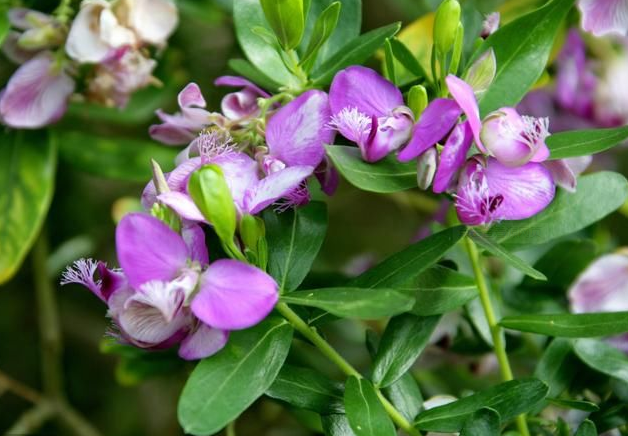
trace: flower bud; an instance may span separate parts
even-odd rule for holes
[[[438,154],[435,147],[432,147],[427,150],[418,158],[417,165],[417,182],[419,189],[427,190],[432,183],[437,167]]]
[[[415,120],[419,119],[422,113],[427,106],[428,100],[427,92],[425,87],[421,85],[414,85],[409,91],[407,101],[408,99],[408,105],[412,111],[414,115]]]
[[[506,107],[491,113],[484,119],[480,135],[482,143],[490,155],[494,156],[503,165],[514,167],[523,165],[529,162],[541,162],[549,158],[549,150],[545,143],[545,139],[548,135],[548,118],[537,118],[519,115],[515,109]]]
[[[248,214],[242,215],[239,226],[240,237],[245,246],[244,250],[248,260],[252,263],[263,269],[265,269],[267,261],[267,246],[265,238],[265,225],[263,219]]]
[[[460,22],[461,8],[459,2],[456,0],[444,0],[438,8],[435,16],[433,36],[434,42],[436,49],[439,54],[445,54],[449,52],[453,46],[456,37],[458,26]]]
[[[261,0],[260,2],[267,21],[277,37],[282,47],[286,50],[290,50],[296,48],[301,41],[305,28],[304,9],[303,0]]]
[[[496,74],[496,60],[493,48],[490,48],[477,59],[471,66],[467,72],[463,80],[469,84],[473,88],[475,95],[479,98],[488,88],[492,83]]]

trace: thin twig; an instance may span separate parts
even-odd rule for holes
[[[5,387],[10,391],[16,395],[32,403],[39,403],[42,399],[42,395],[38,392],[33,389],[14,379],[2,371],[0,369],[0,386]]]
[[[6,431],[5,436],[12,436],[32,434],[36,432],[41,426],[55,414],[55,407],[50,401],[43,401],[38,403],[32,408],[23,413],[10,429]]]
[[[60,403],[58,409],[59,417],[62,422],[78,436],[101,436],[98,430],[76,410],[66,403]]]

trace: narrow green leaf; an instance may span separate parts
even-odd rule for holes
[[[418,385],[411,373],[406,372],[401,378],[389,386],[383,389],[385,395],[395,407],[409,422],[413,422],[415,418],[423,408],[423,397]]]
[[[325,238],[327,226],[327,217],[326,204],[319,202],[312,202],[307,206],[278,214],[269,210],[265,211],[263,215],[266,226],[266,235],[269,251],[268,271],[277,281],[281,289],[285,291],[292,291],[298,287],[309,272]]]
[[[278,400],[284,401],[295,407],[314,411],[323,414],[327,414],[344,413],[343,394],[343,388],[342,384],[332,381],[326,376],[314,370],[307,368],[301,368],[286,364],[279,373],[270,388],[266,391],[266,395]]]
[[[588,366],[597,371],[626,382],[628,382],[628,358],[624,353],[602,341],[589,339],[580,339],[575,341],[574,346],[574,351],[578,358]]]
[[[356,436],[351,428],[348,420],[345,414],[333,414],[331,415],[325,415],[321,416],[321,419],[324,432],[326,436]]]
[[[394,63],[395,59],[392,49],[391,42],[390,38],[387,38],[384,43],[384,48],[385,70],[385,74],[387,79],[394,84],[397,85],[397,81],[395,71],[395,67]]]
[[[360,64],[374,54],[377,49],[381,47],[385,40],[395,35],[400,30],[400,23],[395,23],[365,33],[352,40],[347,42],[337,53],[315,69],[312,75],[314,83],[318,85],[325,85],[330,83],[333,77],[338,71],[351,65]]]
[[[598,436],[598,433],[595,425],[592,421],[587,419],[582,422],[578,428],[574,436]]]
[[[414,299],[407,294],[391,289],[379,288],[375,289],[349,288],[327,288],[321,289],[292,292],[281,297],[282,301],[286,303],[319,308],[339,317],[362,319],[375,319],[399,314],[410,310],[414,304]]]
[[[543,314],[512,316],[503,318],[499,324],[506,328],[521,331],[559,337],[580,338],[599,337],[613,335],[628,332],[628,312],[607,312],[603,313],[563,314]]]
[[[415,162],[401,163],[395,157],[391,155],[375,163],[369,163],[363,160],[358,147],[329,145],[326,148],[328,155],[340,173],[353,185],[365,191],[381,193],[390,193],[417,187],[417,171]]]
[[[546,276],[506,249],[491,239],[489,236],[474,229],[470,229],[469,235],[476,244],[493,255],[505,261],[506,263],[527,275],[538,280],[547,280]]]
[[[487,407],[495,410],[501,416],[502,422],[506,422],[518,415],[528,411],[545,398],[549,387],[537,379],[530,378],[515,380],[499,384],[454,402],[425,411],[419,414],[414,424],[419,429],[446,433],[459,431],[476,411]]]
[[[482,116],[501,107],[516,105],[541,76],[545,68],[553,46],[555,37],[565,16],[574,4],[574,0],[552,0],[542,7],[507,24],[499,29],[487,39],[477,52],[481,54],[490,48],[494,49],[497,62],[497,68],[495,79],[480,100],[480,109]]]
[[[253,30],[257,27],[262,27],[270,31],[270,29],[265,19],[263,11],[259,0],[233,0],[233,14],[236,33],[238,40],[243,51],[250,62],[258,69],[278,83],[286,86],[297,85],[295,77],[288,71],[275,47],[269,45]]]
[[[628,125],[616,128],[586,130],[562,132],[550,135],[546,140],[547,145],[550,149],[550,159],[561,159],[589,155],[601,152],[620,144],[628,138]]]
[[[10,22],[8,16],[10,2],[2,2],[2,5],[0,5],[0,45],[3,43],[10,29]]]
[[[447,229],[426,238],[391,256],[353,280],[350,285],[360,287],[395,287],[408,282],[416,277],[422,272],[437,262],[454,246],[465,236],[467,229],[463,226],[455,226]]]
[[[552,404],[561,408],[579,410],[587,412],[595,412],[599,410],[599,408],[596,404],[589,401],[575,400],[571,400],[559,398],[548,398],[547,401]]]
[[[471,277],[464,275],[453,270],[439,265],[435,265],[426,270],[413,280],[406,284],[394,287],[396,289],[411,293],[416,300],[415,305],[411,312],[417,315],[424,316],[434,315],[446,313],[461,307],[468,302],[478,296],[478,293],[475,280]]]
[[[290,50],[296,48],[299,44],[304,33],[305,23],[303,0],[260,0],[261,6],[267,21],[269,23],[282,47],[286,50]]]
[[[390,320],[382,337],[373,365],[372,379],[375,384],[381,387],[389,386],[403,376],[415,362],[425,347],[440,318],[439,316],[425,317],[420,317],[410,314],[405,314],[394,317]]]
[[[390,39],[391,48],[395,58],[400,62],[402,66],[406,69],[413,75],[418,78],[423,78],[428,76],[417,59],[407,47],[402,42],[395,38],[392,39]]]
[[[486,407],[478,410],[466,421],[460,433],[460,436],[500,436],[500,415],[496,410]]]
[[[508,248],[514,248],[544,243],[578,231],[600,220],[624,204],[628,196],[628,183],[622,175],[611,172],[599,172],[578,178],[577,193],[569,193],[560,189],[552,203],[542,212],[528,219],[519,221],[504,221],[493,226],[488,234],[492,239]]]
[[[190,376],[179,399],[178,410],[179,421],[185,432],[198,436],[216,433],[244,411],[271,386],[283,364],[291,344],[292,328],[286,321],[275,318],[269,318],[251,329],[232,332],[225,348],[215,355],[201,361],[196,367]]]
[[[346,381],[344,399],[346,412],[349,423],[354,432],[358,436],[396,436],[397,433],[393,424],[380,401],[370,381],[352,376]]]
[[[0,284],[6,282],[16,273],[36,238],[45,219],[53,194],[57,155],[56,144],[45,131],[16,131],[4,134],[4,142],[0,150],[0,231]]]
[[[97,136],[91,133],[76,131],[59,131],[53,133],[59,146],[60,157],[66,163],[78,169],[94,175],[113,179],[135,181],[144,183],[152,177],[150,160],[155,159],[166,172],[174,168],[174,160],[179,150],[168,147],[164,147],[152,141],[130,138],[124,138],[108,136]]]
[[[576,372],[575,357],[573,354],[573,346],[570,340],[563,338],[555,338],[548,346],[545,350],[535,369],[534,376],[546,383],[549,387],[549,391],[548,395],[552,397],[557,397],[570,385]]]
[[[337,26],[342,4],[337,1],[327,7],[319,16],[316,21],[306,50],[300,62],[300,63],[306,71],[310,71],[314,64],[321,48],[331,36]]]
[[[238,74],[250,80],[268,91],[277,91],[280,86],[279,84],[267,76],[247,60],[241,59],[230,59],[228,62],[228,66]]]

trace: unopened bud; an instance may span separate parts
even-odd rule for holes
[[[240,219],[239,227],[240,237],[245,247],[245,254],[250,262],[265,270],[267,260],[267,245],[265,239],[265,226],[264,222],[261,218],[246,214]]]
[[[460,22],[461,8],[459,2],[456,0],[444,0],[438,8],[435,16],[433,36],[435,46],[438,53],[442,55],[448,53],[453,47],[456,37],[458,26]]]
[[[409,90],[408,95],[408,106],[412,111],[414,115],[414,119],[418,120],[423,111],[427,107],[428,101],[427,91],[425,87],[421,85],[415,85]]]
[[[38,50],[51,47],[56,46],[62,43],[64,37],[59,27],[48,24],[44,26],[27,30],[18,38],[18,46],[23,49],[28,50]]]
[[[466,82],[472,87],[475,93],[478,98],[485,92],[492,83],[496,74],[496,67],[497,69],[495,54],[493,48],[490,48],[477,59],[471,66],[463,79]]]
[[[438,154],[435,147],[431,147],[419,156],[417,163],[417,184],[420,189],[427,190],[432,183],[437,168]]]

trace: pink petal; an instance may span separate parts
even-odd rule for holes
[[[200,167],[202,163],[200,157],[196,157],[185,161],[179,165],[171,172],[165,174],[168,185],[171,190],[176,192],[187,193],[187,184],[191,173]],[[154,183],[152,180],[146,185],[141,197],[142,206],[148,211],[157,200],[157,195]]]
[[[189,257],[191,260],[199,262],[203,266],[209,264],[209,255],[205,238],[205,234],[201,226],[194,224],[188,224],[183,226],[182,231],[182,237],[189,250]]]
[[[265,208],[296,189],[307,177],[313,173],[315,167],[309,166],[293,166],[269,175],[250,188],[246,193],[244,200],[244,210],[250,214],[255,214],[261,211]]]
[[[217,78],[213,83],[217,86],[223,86],[234,87],[249,88],[261,97],[267,98],[270,97],[270,94],[260,88],[252,82],[242,77],[236,76],[222,76]]]
[[[572,311],[576,313],[628,311],[628,256],[621,254],[609,254],[601,257],[588,266],[585,271],[581,273],[569,290],[568,295]]]
[[[337,73],[332,82],[329,93],[329,101],[333,115],[340,113],[345,108],[355,108],[369,117],[374,116],[379,117],[389,115],[397,107],[404,105],[403,96],[397,87],[370,68],[359,66],[352,66]]]
[[[74,90],[74,82],[56,62],[50,52],[44,52],[22,65],[11,77],[0,99],[0,114],[4,123],[12,127],[25,128],[39,128],[57,121],[66,111],[68,98]]]
[[[473,89],[465,82],[457,77],[452,75],[448,75],[446,81],[449,91],[467,117],[478,149],[484,153],[486,153],[480,138],[480,132],[482,128],[478,104]]]
[[[186,265],[188,258],[188,249],[182,237],[161,221],[149,215],[141,213],[131,213],[123,217],[116,229],[116,246],[119,263],[133,288],[138,289],[144,283],[155,280],[169,281],[176,277],[181,269]]]
[[[441,193],[447,191],[450,187],[458,172],[464,163],[473,139],[473,135],[468,122],[464,122],[457,125],[449,136],[440,155],[439,162],[434,181],[433,190],[436,193]]]
[[[266,139],[269,149],[270,155],[279,159],[289,166],[302,165],[318,166],[322,160],[325,153],[323,145],[333,143],[334,131],[328,127],[331,115],[327,94],[321,91],[312,90],[303,94],[280,109],[273,115],[267,123],[266,132]]]
[[[208,357],[220,351],[227,343],[229,335],[228,331],[216,329],[210,327],[203,323],[198,323],[196,330],[190,333],[181,343],[178,353],[180,357],[186,360],[196,360]]]
[[[244,153],[238,152],[233,153],[227,153],[216,157],[209,162],[220,166],[236,206],[241,213],[246,210],[245,203],[245,199],[247,190],[258,182],[259,179],[257,162]]]
[[[206,107],[206,102],[199,87],[196,83],[192,82],[185,86],[183,90],[178,94],[178,103],[180,108],[194,107],[194,106],[202,108]]]
[[[200,290],[191,303],[192,312],[201,320],[208,325],[215,328],[227,330],[236,330],[250,327],[258,323],[266,317],[272,310],[278,299],[278,292],[277,285],[273,278],[258,268],[235,260],[228,260],[222,259],[211,264],[201,278]]]
[[[157,198],[161,203],[166,205],[173,209],[181,218],[196,222],[205,222],[206,220],[201,212],[188,194],[175,191],[170,191],[157,196]]]
[[[578,6],[582,15],[582,26],[584,30],[590,32],[596,36],[603,36],[611,33],[621,36],[627,35],[628,27],[628,2],[625,0],[578,0]]]

